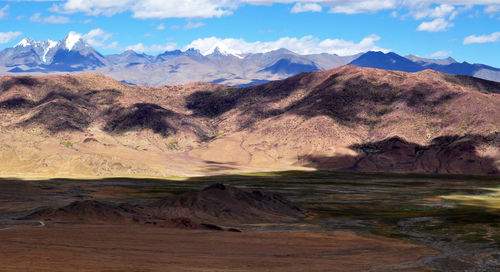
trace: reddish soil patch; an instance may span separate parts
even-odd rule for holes
[[[43,228],[29,228],[0,231],[0,262],[2,271],[164,271],[357,271],[367,269],[373,269],[379,271],[432,271],[418,264],[419,258],[439,253],[426,247],[398,240],[373,236],[362,236],[349,232],[308,232],[304,231],[240,233],[175,230],[133,225],[56,225]]]

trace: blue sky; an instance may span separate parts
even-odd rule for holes
[[[393,51],[401,55],[414,54],[423,57],[453,57],[460,61],[485,64],[500,67],[500,0],[350,0],[306,0],[301,2],[288,0],[108,0],[66,0],[62,1],[0,1],[0,48],[13,46],[24,37],[31,37],[37,40],[61,40],[71,31],[79,33],[100,52],[106,54],[118,52],[128,49],[154,54],[167,50],[195,47],[203,52],[219,41],[240,52],[263,52],[283,47],[302,54],[323,52],[348,55],[371,50]]]

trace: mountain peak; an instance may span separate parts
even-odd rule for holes
[[[449,58],[444,59],[453,63],[457,63],[457,62],[453,57],[447,57]]]
[[[66,49],[70,51],[71,51],[76,44],[81,41],[82,41],[82,35],[77,33],[73,31],[71,31],[64,39],[62,42],[63,42]]]
[[[425,58],[413,55],[408,55],[404,57],[412,61],[420,64],[425,66],[433,64],[442,65],[447,65],[455,63],[457,63],[456,60],[451,57],[443,58]]]
[[[185,54],[194,56],[198,56],[202,55],[198,49],[190,48],[185,51],[184,52]]]
[[[183,52],[181,50],[177,49],[175,50],[169,50],[165,51],[159,55],[163,56],[179,56],[183,54]]]
[[[123,55],[141,55],[135,51],[131,49],[129,49],[121,53]]]
[[[48,40],[44,42],[45,46],[44,47],[44,52],[42,56],[42,60],[45,64],[47,61],[47,55],[51,49],[55,48],[58,44],[59,43],[51,40]]]
[[[23,39],[20,42],[14,46],[15,47],[27,47],[31,46],[35,43],[37,42],[32,39],[28,37]]]
[[[411,72],[415,72],[420,71],[424,69],[420,64],[416,63],[409,59],[403,57],[393,52],[386,53],[379,51],[369,51],[362,55],[348,64],[354,65],[360,67],[368,67],[389,70],[393,70]]]
[[[284,54],[286,54],[299,55],[294,52],[288,49],[284,48],[280,48],[278,49],[272,50],[266,53]]]
[[[241,52],[238,51],[230,48],[227,45],[220,41],[217,41],[210,49],[203,54],[205,56],[210,55],[229,56],[234,56],[240,59],[242,59]]]

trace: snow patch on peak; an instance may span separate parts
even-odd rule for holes
[[[217,41],[210,49],[203,54],[205,56],[213,54],[219,54],[225,56],[230,56],[228,55],[234,56],[238,58],[242,59],[241,52],[238,51],[230,48],[222,42],[221,41]]]
[[[82,35],[77,33],[71,30],[64,40],[65,42],[65,47],[70,51],[71,51],[75,44],[79,42],[81,40],[82,36]]]
[[[19,43],[14,46],[15,47],[27,47],[32,45],[32,40],[29,38],[24,38],[24,39],[19,42]]]
[[[48,44],[48,47],[49,49],[54,47],[57,46],[58,42],[50,40],[47,40]]]
[[[47,45],[45,48],[44,53],[42,57],[42,61],[45,62],[46,62],[46,56],[50,49],[51,49],[57,46],[58,44],[57,42],[50,40],[48,40],[46,41]]]

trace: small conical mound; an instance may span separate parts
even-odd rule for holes
[[[261,191],[253,191],[243,190],[233,186],[229,186],[221,184],[214,184],[200,191],[189,192],[182,195],[164,199],[151,204],[150,207],[156,209],[155,213],[159,215],[166,216],[183,217],[194,218],[210,222],[267,222],[274,221],[289,220],[305,216],[305,212],[301,210],[293,204],[279,195],[271,193],[265,193]]]

